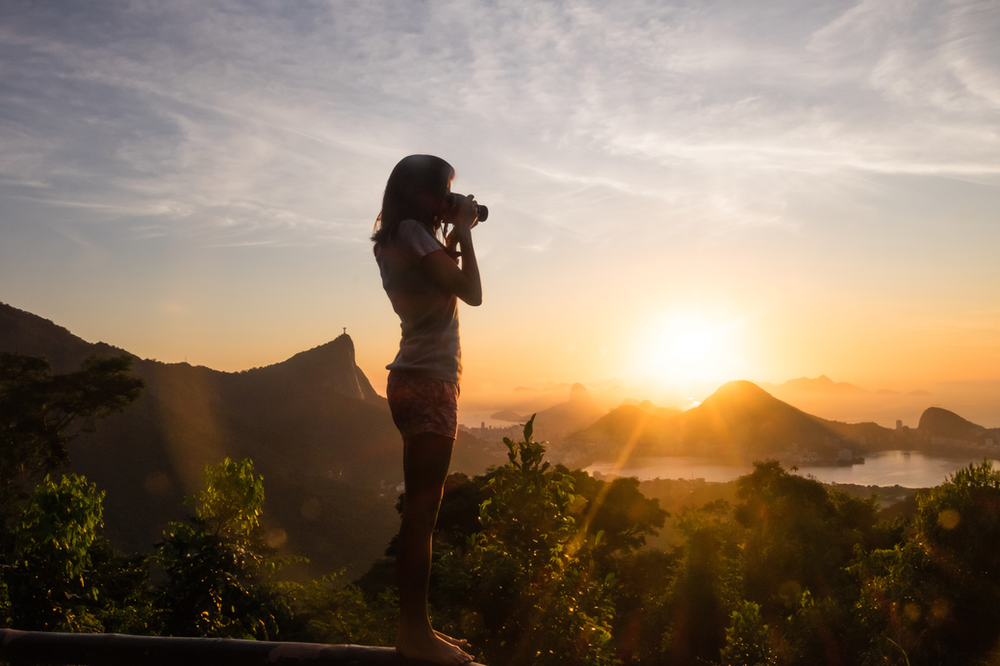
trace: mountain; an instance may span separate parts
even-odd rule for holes
[[[925,410],[921,415],[918,426],[918,431],[934,437],[956,440],[973,441],[984,438],[989,433],[989,429],[970,422],[958,415],[946,409],[936,407],[932,407]]]
[[[534,423],[534,430],[537,440],[558,439],[569,433],[584,427],[604,415],[605,411],[594,402],[588,390],[583,384],[575,383],[570,387],[569,400],[544,410],[537,413]]]
[[[755,384],[747,381],[734,381],[724,385],[696,407],[679,414],[649,412],[632,405],[622,405],[589,427],[570,435],[565,441],[565,451],[579,454],[581,460],[615,459],[621,456],[703,456],[726,459],[735,462],[747,462],[765,457],[780,457],[793,460],[839,461],[842,451],[859,449],[891,446],[899,436],[894,431],[872,424],[846,424],[829,421],[808,414],[774,397]]]
[[[94,344],[85,341],[73,335],[66,329],[40,317],[0,302],[0,351],[16,352],[29,356],[41,356],[47,358],[54,372],[61,374],[77,370],[81,362],[90,355],[108,356],[126,354],[124,350],[113,347],[102,342]]]
[[[166,523],[187,513],[181,499],[202,489],[204,466],[229,458],[250,457],[264,478],[266,497],[265,518],[272,542],[312,560],[311,573],[326,573],[344,566],[359,574],[382,552],[399,525],[394,507],[402,480],[401,443],[385,402],[355,362],[354,343],[346,334],[280,363],[232,374],[185,363],[169,364],[133,357],[133,373],[146,381],[146,387],[133,406],[100,422],[96,433],[80,437],[70,446],[71,467],[105,490],[105,531],[116,546],[127,551],[144,551],[161,538]],[[0,303],[0,350],[46,357],[58,373],[73,371],[88,355],[120,355],[128,352],[103,343],[92,344],[41,318]],[[478,442],[463,432],[456,446],[454,466],[479,474],[491,461],[483,460]]]
[[[635,406],[648,413],[657,414],[664,417],[679,415],[683,411],[675,408],[658,407],[648,399],[640,401],[636,399],[628,398],[621,402],[619,406],[627,406],[625,405]]]
[[[735,450],[747,453],[754,457],[780,450],[788,450],[790,445],[795,444],[811,449],[829,445],[830,440],[839,439],[835,432],[816,417],[809,415],[774,397],[753,383],[745,381],[734,381],[724,385],[700,404],[677,418],[680,440],[700,452],[719,453]]]
[[[492,414],[490,418],[495,420],[508,421],[514,423],[525,423],[530,417],[530,415],[524,415],[509,409],[507,409]]]
[[[587,388],[581,382],[571,385],[563,384],[559,389],[549,393],[550,397],[554,392],[563,393],[569,388],[569,399],[541,409],[538,405],[520,404],[516,409],[506,409],[492,414],[490,418],[517,423],[524,423],[535,413],[534,430],[536,440],[557,440],[568,434],[593,423],[597,419],[604,415],[605,411],[596,404]],[[532,390],[519,387],[515,392]],[[545,386],[555,386],[549,383]]]
[[[775,393],[812,393],[835,394],[867,393],[866,390],[845,382],[835,382],[825,375],[814,378],[803,377],[786,381],[780,385],[771,387]]]

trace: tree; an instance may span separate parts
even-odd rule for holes
[[[664,620],[664,632],[658,657],[662,664],[701,664],[715,660],[725,643],[725,630],[730,609],[734,608],[739,580],[739,525],[725,518],[730,511],[727,502],[718,501],[697,509],[684,508],[678,518],[677,527],[685,537],[677,568],[664,593],[660,613]]]
[[[126,355],[108,358],[91,357],[85,360],[79,370],[68,374],[55,375],[46,359],[0,351],[0,510],[9,515],[13,503],[22,499],[27,488],[45,473],[61,469],[69,461],[68,444],[82,433],[95,430],[98,419],[123,409],[137,399],[144,384],[143,380],[130,375],[132,357]]]
[[[296,616],[304,622],[304,639],[311,642],[334,644],[357,644],[377,646],[394,646],[398,621],[398,599],[394,591],[384,590],[374,599],[368,600],[359,586],[344,581],[341,571],[301,585],[290,585],[288,591],[293,594]]]
[[[207,466],[205,473],[206,490],[193,498],[197,506],[195,515],[186,521],[170,523],[158,551],[158,560],[168,578],[159,590],[158,607],[164,621],[163,633],[176,636],[201,636],[273,640],[291,624],[292,614],[288,601],[273,580],[273,575],[285,561],[274,558],[275,551],[267,545],[260,521],[264,500],[263,479],[254,473],[251,459],[238,463],[227,458],[217,466]]]
[[[104,494],[80,476],[68,473],[56,482],[47,476],[31,493],[16,522],[13,534],[15,547],[11,564],[4,573],[8,589],[9,603],[8,614],[13,625],[27,630],[101,630],[102,626],[92,608],[100,595],[89,570],[92,563],[92,551],[102,519]]]
[[[108,358],[89,357],[75,373],[54,374],[47,360],[0,351],[0,552],[6,563],[4,574],[10,623],[27,629],[139,631],[148,628],[147,573],[144,556],[123,557],[115,553],[100,534],[103,494],[81,476],[70,474],[58,476],[69,464],[69,444],[83,433],[94,431],[99,419],[124,409],[138,398],[144,382],[130,374],[132,357],[126,355]]]
[[[841,492],[829,491],[816,480],[786,473],[777,461],[754,462],[754,472],[738,479],[735,518],[745,528],[742,555],[744,598],[759,603],[766,619],[793,612],[799,605],[802,592],[807,591],[822,599],[850,583],[844,569],[853,559],[856,545],[868,544],[876,522],[877,509],[875,498],[859,499]]]
[[[775,661],[768,633],[768,627],[763,621],[758,604],[743,600],[730,616],[730,626],[726,631],[726,643],[721,653],[721,662],[723,666],[771,666]]]
[[[613,627],[613,639],[616,655],[623,664],[649,666],[672,663],[664,652],[664,634],[670,627],[672,610],[666,602],[666,591],[677,574],[682,555],[676,551],[668,553],[658,549],[647,548],[630,554],[618,564],[616,577],[621,580],[616,590],[615,616]]]
[[[479,530],[460,545],[453,540],[445,552],[440,553],[433,570],[432,603],[438,614],[435,623],[468,637],[484,660],[499,663],[612,665],[611,622],[614,616],[614,575],[600,569],[592,554],[604,535],[587,533],[577,521],[587,507],[587,500],[575,492],[573,475],[552,466],[544,459],[545,447],[532,439],[533,418],[525,424],[523,441],[505,440],[509,463],[474,481],[486,497],[479,506]],[[475,497],[479,493],[461,492],[462,498]],[[449,510],[449,515],[460,516],[464,512]]]
[[[858,614],[870,617],[885,640],[873,642],[871,651],[891,663],[931,663],[970,664],[985,663],[1000,641],[1000,612],[995,601],[1000,597],[1000,556],[996,545],[1000,540],[1000,472],[986,461],[958,471],[945,483],[918,496],[918,511],[905,541],[891,549],[876,550],[863,556],[851,570],[861,581],[862,593],[858,601]]]
[[[573,478],[575,492],[586,500],[578,532],[590,535],[603,534],[600,544],[595,549],[594,556],[606,561],[616,556],[625,555],[646,545],[646,535],[655,536],[662,527],[669,514],[659,507],[659,500],[645,497],[639,489],[639,480],[634,477],[619,477],[609,482],[595,478],[580,470],[570,472],[561,466],[557,466],[557,471],[570,474]]]

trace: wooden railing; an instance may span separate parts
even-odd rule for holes
[[[204,638],[154,637],[113,634],[84,634],[41,632],[0,629],[0,663],[12,666],[27,666],[37,664],[54,664],[100,666],[231,666],[280,665],[291,666],[305,665],[326,666],[418,666],[428,662],[409,660],[397,654],[393,648],[352,645],[325,645],[321,644]]]

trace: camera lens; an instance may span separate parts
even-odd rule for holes
[[[487,206],[483,205],[477,205],[477,219],[481,222],[486,220],[488,216],[489,212]]]

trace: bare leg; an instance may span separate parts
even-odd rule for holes
[[[446,665],[460,665],[472,661],[472,657],[458,647],[466,643],[437,634],[431,626],[427,611],[427,598],[430,572],[432,538],[454,443],[454,439],[431,433],[424,433],[404,439],[404,471],[405,491],[401,525],[397,545],[397,573],[401,614],[396,643],[397,652],[409,658],[418,659]]]

